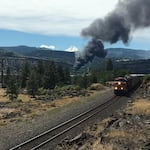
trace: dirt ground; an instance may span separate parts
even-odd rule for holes
[[[54,109],[60,107],[62,107],[71,103],[73,103],[81,101],[81,97],[80,96],[70,97],[67,96],[60,99],[58,99],[51,101],[46,101],[38,100],[38,98],[31,98],[29,95],[25,94],[19,94],[18,98],[14,101],[10,101],[8,97],[7,95],[6,97],[6,93],[5,89],[0,88],[0,127],[11,124],[12,122],[15,123],[26,120],[28,120],[32,119],[40,114]],[[103,89],[101,84],[101,89],[100,89],[97,87],[93,90],[90,90],[90,95],[93,95],[100,91],[105,90]],[[93,87],[91,88],[93,89]]]
[[[145,92],[142,88],[140,89],[132,96],[132,101],[128,103],[127,107],[123,110],[116,111],[116,113],[100,122],[95,123],[94,125],[89,127],[82,133],[77,138],[71,139],[67,141],[60,143],[56,149],[61,150],[120,150],[148,150],[150,145],[149,140],[150,142],[150,133],[149,135],[150,127],[150,87],[149,90]],[[54,109],[60,107],[76,102],[81,102],[81,97],[74,97],[72,98],[66,97],[52,101],[41,101],[37,99],[31,98],[27,95],[23,94],[19,95],[18,101],[11,102],[6,95],[4,89],[0,89],[0,127],[7,125],[11,125],[11,123],[16,123],[21,121],[28,120],[32,119],[40,114]],[[95,95],[101,91],[92,90],[91,95]]]
[[[59,150],[149,150],[150,148],[150,99],[149,97],[150,89],[146,92],[139,88],[135,93],[132,98],[132,101],[129,102],[124,110],[120,110],[118,111],[114,114],[100,122],[95,123],[94,125],[89,127],[78,136],[73,138],[74,139],[69,139],[59,144],[56,149]]]
[[[68,96],[70,95],[64,97],[60,99],[51,100],[47,99],[42,100],[35,99],[28,97],[28,95],[22,95],[26,97],[26,99],[22,99],[18,98],[17,100],[12,102],[8,100],[7,101],[5,96],[1,99],[0,106],[1,113],[0,140],[0,149],[5,150],[9,149],[22,142],[52,128],[57,125],[71,118],[77,114],[79,114],[88,109],[92,106],[100,103],[100,101],[102,102],[112,96],[113,96],[113,92],[112,92],[111,88],[98,88],[92,87],[92,89],[88,90],[88,94],[75,96]]]

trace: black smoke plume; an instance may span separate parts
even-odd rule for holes
[[[120,40],[125,44],[129,42],[131,32],[140,28],[149,27],[150,25],[150,0],[119,0],[119,2],[114,10],[110,13],[103,19],[98,19],[93,22],[90,26],[82,30],[81,35],[87,37],[92,37],[92,41],[87,45],[92,45],[93,41],[96,41],[96,39],[100,39],[103,42],[107,42],[112,44],[115,43]],[[76,69],[78,69],[83,65],[89,60],[91,61],[96,55],[95,54],[88,58],[91,58],[89,59],[88,60],[86,53],[90,54],[92,50],[91,46],[87,46],[83,51],[85,51],[85,55],[81,57],[77,58],[77,61],[75,65]],[[99,57],[103,57],[107,54],[106,53],[103,48],[99,48],[100,52],[103,55],[99,55]],[[101,45],[103,45],[102,42]]]
[[[93,38],[91,41],[89,41],[87,45],[84,49],[83,53],[79,56],[76,58],[76,62],[74,66],[75,70],[78,70],[79,69],[84,65],[90,61],[91,63],[92,61],[95,56],[100,57],[105,57],[106,55],[106,51],[104,49],[103,42],[102,44],[101,40]]]
[[[115,10],[110,13],[103,19],[98,19],[93,22],[90,26],[84,29],[83,29],[81,34],[84,36],[89,36],[89,37],[101,39],[104,42],[115,43],[120,40],[124,41],[123,42],[123,43],[127,43],[129,40],[131,31],[133,31],[140,28],[149,27],[150,25],[150,0],[120,0],[115,9]]]

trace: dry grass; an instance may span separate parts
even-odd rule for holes
[[[71,97],[66,97],[52,101],[41,101],[37,99],[33,98],[26,94],[19,94],[18,99],[15,101],[10,101],[8,97],[7,98],[5,89],[0,88],[0,102],[4,103],[4,107],[0,109],[0,126],[3,126],[11,122],[15,122],[24,120],[33,119],[34,117],[39,115],[44,112],[53,110],[56,108],[61,108],[61,107],[74,105],[77,103],[83,102],[86,101],[90,100],[93,98],[83,97],[77,97],[69,98]],[[8,119],[2,117],[4,116],[12,112],[19,115],[13,116],[13,117]],[[92,91],[91,96],[91,97],[95,97],[99,94],[103,92],[104,90],[102,91]]]
[[[127,110],[124,110],[128,113],[135,115],[136,114],[150,115],[150,101],[146,99],[141,99],[139,100],[134,102],[133,105],[125,109]]]
[[[78,149],[79,150],[120,150],[120,147],[117,145],[109,143],[105,144],[101,144],[100,141],[100,139],[98,138],[96,139],[91,139],[91,141],[87,142],[85,143],[87,144],[85,144]],[[75,149],[70,149],[73,150],[78,150],[74,148]]]
[[[101,142],[97,139],[98,140],[95,140],[92,144],[89,142],[77,149],[80,150],[114,150],[114,145],[110,144],[107,144],[103,145],[99,143]],[[70,149],[73,150],[77,150],[75,147],[74,149]],[[121,149],[116,149],[115,147],[115,150],[119,150]]]
[[[114,150],[114,145],[110,144],[105,144],[107,145],[100,144],[99,140],[96,140],[93,145],[92,148],[92,150]],[[117,150],[117,149],[116,148],[116,150]],[[118,148],[118,150],[119,150],[119,149]]]
[[[116,129],[112,130],[111,130],[107,133],[106,137],[114,138],[118,138],[123,137],[129,138],[133,135],[132,134],[127,132],[127,131]]]
[[[99,133],[103,132],[108,123],[113,119],[111,118],[107,118],[103,120],[102,121],[97,123],[97,125],[96,123],[94,128],[94,125],[91,129],[91,127],[89,127],[86,129],[86,133],[87,133],[93,136],[94,137],[96,138],[91,139],[91,140],[81,147],[78,149],[81,150],[91,149],[94,150],[113,150],[115,148],[116,150],[120,150],[112,144],[101,144],[100,142]]]
[[[105,136],[105,138],[112,139],[117,139],[115,140],[121,139],[125,142],[130,141],[146,141],[147,138],[145,134],[143,133],[147,132],[147,129],[142,128],[144,129],[139,130],[136,128],[131,128],[130,130],[122,129],[113,129],[113,128],[109,130]],[[115,145],[113,142],[113,144],[109,143],[105,144],[101,144],[97,135],[102,132],[105,126],[111,119],[112,118],[109,118],[104,120],[100,123],[95,131],[89,131],[88,129],[88,132],[98,138],[96,139],[98,140],[93,141],[92,146],[92,150],[114,150],[112,149],[120,150],[120,149],[119,145]],[[128,107],[124,110],[127,112],[136,115],[134,114],[138,114],[149,115],[150,113],[150,101],[145,99],[141,99],[137,101],[136,101],[132,104],[133,105]]]
[[[83,98],[79,97],[71,97],[73,98],[68,97],[64,97],[60,99],[54,100],[53,102],[55,103],[56,107],[62,107],[70,104],[74,104],[79,102],[83,102],[86,101],[91,100],[99,96],[104,92],[106,91],[104,90],[99,90],[101,91],[98,90],[96,91],[89,92],[91,93],[90,97],[81,97]]]
[[[111,121],[111,118],[107,118],[101,121],[101,122],[96,124],[96,131],[94,128],[94,130],[90,127],[87,128],[86,131],[87,132],[91,135],[94,135],[92,136],[97,137],[99,133],[101,133],[105,128],[105,127],[108,123],[109,122]]]
[[[9,100],[9,99],[6,95],[6,90],[1,88],[0,89],[0,102],[8,102]]]
[[[136,141],[146,140],[146,136],[147,135],[143,134],[149,130],[144,128],[139,130],[140,129],[134,128],[132,128],[128,130],[124,129],[113,129],[109,130],[105,136],[106,138],[115,139],[122,139],[126,141],[133,141],[131,142]]]
[[[22,100],[24,102],[29,102],[31,99],[29,95],[23,94],[19,94],[18,99]]]
[[[116,143],[107,143],[103,144],[100,142],[99,133],[103,132],[103,131],[108,123],[109,122],[111,121],[111,118],[106,118],[108,119],[105,119],[96,125],[96,130],[91,130],[91,128],[89,128],[85,131],[87,132],[95,137],[95,140],[91,141],[92,142],[87,142],[83,147],[82,145],[81,150],[85,149],[89,149],[89,147],[93,150],[112,150],[117,149],[115,150],[120,150],[121,148],[120,146],[115,144]],[[132,141],[132,143],[135,139],[135,143],[137,141],[146,141],[147,136],[143,133],[147,132],[147,129],[143,129],[139,130],[136,128],[132,128],[128,130],[124,129],[114,129],[112,128],[106,133],[105,138],[112,139],[118,141],[118,139],[122,139],[125,143],[129,141]],[[133,114],[140,114],[149,115],[150,113],[150,101],[145,99],[141,99],[137,101],[136,101],[130,106],[125,109],[126,112]]]
[[[7,125],[7,121],[5,120],[0,120],[0,127],[3,126]]]
[[[79,101],[79,97],[74,97],[72,98],[66,97],[61,99],[55,100],[54,100],[56,107],[63,107],[61,106],[67,105],[73,102]]]
[[[0,110],[0,114],[3,113],[10,113],[15,111],[15,109],[13,108],[1,108]]]
[[[93,84],[88,88],[91,90],[99,90],[97,91],[101,90],[104,90],[106,87],[103,85],[99,83],[95,83]]]

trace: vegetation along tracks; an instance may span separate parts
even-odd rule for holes
[[[66,121],[66,122],[60,124],[51,129],[44,132],[28,140],[14,147],[9,149],[10,150],[27,150],[25,149],[31,150],[35,150],[40,148],[48,143],[52,142],[55,139],[64,134],[70,130],[74,128],[84,122],[93,117],[99,113],[106,109],[117,101],[120,97],[118,96],[114,96],[102,104],[98,105],[97,106],[86,111],[71,119]]]

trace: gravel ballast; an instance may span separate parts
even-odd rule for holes
[[[0,149],[4,150],[7,149],[8,149],[34,136],[39,134],[44,131],[45,131],[70,118],[71,118],[76,115],[79,114],[88,109],[92,106],[96,106],[97,104],[102,103],[107,99],[109,99],[113,94],[112,90],[108,88],[106,91],[100,91],[95,97],[91,97],[83,98],[81,96],[81,100],[82,101],[71,104],[70,104],[61,108],[56,108],[56,109],[49,112],[44,113],[39,116],[36,117],[31,120],[16,123],[12,123],[6,126],[0,128]]]

